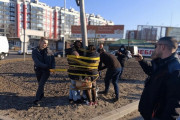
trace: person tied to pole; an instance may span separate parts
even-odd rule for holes
[[[97,80],[99,75],[98,72],[99,59],[99,54],[97,53],[95,48],[94,45],[89,45],[87,49],[82,49],[82,44],[80,44],[78,40],[74,43],[74,47],[72,49],[72,54],[67,56],[69,65],[68,74],[71,80],[71,84],[69,94],[69,101],[71,101],[74,103],[82,103],[84,102],[88,104],[86,105],[95,105],[97,104],[96,87],[96,80]],[[80,94],[82,90],[82,97]],[[86,52],[86,54],[83,53]]]
[[[98,78],[98,76],[93,76],[91,77],[90,78],[90,79],[92,83],[92,89],[87,90],[86,93],[87,91],[87,96],[89,104],[90,105],[97,105],[97,100],[96,85],[96,81]],[[95,57],[99,57],[99,54],[97,53],[94,45],[89,45],[87,49],[86,57],[95,58]],[[97,75],[98,74],[98,70],[96,69],[90,69],[92,70],[88,70],[87,73],[89,73],[93,75]],[[96,61],[92,60],[90,61],[88,62],[90,63],[96,63]]]
[[[69,102],[72,103],[78,103],[76,104],[82,103],[81,98],[80,92],[82,91],[78,90],[75,89],[76,83],[75,79],[76,80],[82,79],[79,77],[81,76],[69,75],[70,79],[71,79],[71,83],[69,93]],[[82,49],[82,43],[79,41],[75,41],[71,50],[69,51],[72,51],[68,54],[78,56],[83,55],[83,52],[79,49]],[[71,62],[68,58],[68,62],[70,66],[72,64],[77,64],[75,63],[72,61]]]
[[[175,38],[171,37],[163,37],[159,39],[155,46],[155,49],[151,56],[152,60],[150,64],[143,58],[141,54],[136,55],[135,58],[139,63],[143,70],[148,76],[146,80],[145,79],[145,84],[144,89],[141,96],[138,109],[140,113],[145,120],[176,120],[180,114],[180,93],[179,89],[180,83],[180,61],[178,57],[176,52],[178,45],[177,41]]]
[[[39,40],[39,44],[32,52],[32,58],[34,62],[34,70],[37,78],[38,84],[38,88],[36,94],[35,101],[33,101],[33,104],[36,105],[40,105],[40,102],[41,100],[44,96],[44,86],[50,75],[50,73],[49,69],[54,69],[55,67],[55,60],[53,52],[48,48],[48,39],[44,37],[41,37],[40,42]]]

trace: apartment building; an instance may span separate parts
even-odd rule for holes
[[[57,6],[53,7],[41,2],[38,1],[40,0],[0,0],[0,35],[7,36],[10,38],[14,38],[18,39],[19,38],[20,45],[21,47],[24,41],[27,44],[26,47],[31,44],[31,46],[33,46],[38,43],[35,41],[31,42],[33,41],[31,40],[38,39],[43,36],[45,36],[49,39],[55,41],[60,40],[64,35],[68,38],[72,37],[71,36],[71,25],[80,25],[80,13],[72,8],[70,9],[66,9]],[[87,24],[92,25],[109,25],[114,23],[106,20],[99,15],[89,14],[86,15],[87,19]]]

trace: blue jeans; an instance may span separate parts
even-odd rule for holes
[[[121,72],[119,76],[120,79],[123,72],[124,68],[125,67],[121,67]]]
[[[113,69],[107,69],[106,75],[104,80],[105,82],[105,92],[108,93],[110,84],[111,79],[112,81],[112,83],[114,87],[115,94],[117,99],[119,98],[119,91],[118,82],[119,76],[121,72],[121,68],[119,68],[115,69],[111,70]]]
[[[77,101],[77,100],[81,99],[80,92],[80,90],[73,90],[75,87],[76,81],[72,80],[71,79],[71,83],[69,93],[69,99],[73,99],[73,101]]]

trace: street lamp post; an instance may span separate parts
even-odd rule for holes
[[[24,60],[25,62],[25,28],[24,30],[24,37],[23,50]]]
[[[80,6],[80,16],[81,26],[82,36],[83,48],[87,48],[85,47],[88,46],[87,35],[87,31],[86,20],[85,9],[84,4],[84,0],[76,0],[77,7],[78,6]]]
[[[80,0],[80,12],[81,26],[82,35],[83,47],[85,50],[86,46],[88,46],[87,36],[87,32],[86,19],[85,11],[84,0]]]
[[[24,37],[23,50],[24,60],[25,62],[25,43],[26,39],[25,41],[26,37],[26,22],[27,8],[25,2],[24,4],[24,17],[23,15],[24,19],[24,27],[23,25],[24,29]]]

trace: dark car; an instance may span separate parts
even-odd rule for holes
[[[63,57],[63,52],[61,51],[57,51],[59,52],[55,52],[54,55],[56,57]]]

